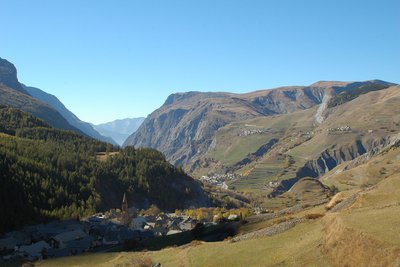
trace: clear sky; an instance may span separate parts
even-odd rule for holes
[[[146,116],[161,105],[170,93],[185,91],[220,91],[243,92],[286,85],[307,85],[319,80],[360,80],[379,79],[400,83],[400,0],[376,0],[274,0],[225,0],[138,1],[130,0],[0,0],[1,27],[0,36],[0,57],[7,59],[16,65],[20,81],[55,95],[82,120],[97,123],[128,117]]]

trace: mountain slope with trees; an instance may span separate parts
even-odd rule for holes
[[[160,152],[150,149],[135,149],[131,147],[121,150],[108,144],[95,140],[73,132],[52,128],[43,121],[27,113],[3,106],[0,110],[0,129],[4,129],[0,136],[0,180],[2,211],[2,220],[0,226],[0,232],[14,229],[30,223],[35,223],[57,218],[63,219],[83,216],[102,210],[119,207],[124,193],[127,193],[130,203],[138,208],[146,208],[153,203],[164,210],[182,209],[191,206],[206,206],[210,202],[199,184],[180,170],[168,163]],[[96,152],[110,151],[119,152],[104,161],[96,160]]]
[[[78,129],[87,135],[96,139],[116,145],[117,143],[111,137],[107,137],[102,135],[97,131],[93,127],[93,126],[88,123],[82,121],[74,114],[64,106],[64,105],[56,96],[49,94],[38,88],[22,85],[25,90],[33,97],[43,102],[48,104],[58,111],[68,122],[70,124],[74,127]]]

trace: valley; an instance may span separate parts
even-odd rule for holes
[[[239,94],[219,92],[189,92],[170,95],[162,106],[146,118],[120,120],[96,126],[80,120],[55,97],[39,89],[20,84],[12,64],[1,59],[3,75],[0,71],[0,155],[1,201],[4,205],[0,229],[1,264],[7,266],[30,264],[37,266],[186,266],[368,266],[394,266],[400,262],[400,239],[392,233],[398,224],[400,157],[400,86],[379,80],[359,82],[319,82],[306,86],[291,86]],[[128,130],[132,132],[121,147],[108,137],[120,132],[127,137]],[[32,252],[35,246],[42,246],[40,251]],[[79,237],[63,238],[79,233]]]

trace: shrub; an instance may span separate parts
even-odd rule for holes
[[[320,218],[324,216],[324,214],[318,213],[310,213],[312,214],[307,214],[306,213],[305,218],[311,220]]]

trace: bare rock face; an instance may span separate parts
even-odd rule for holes
[[[19,82],[17,78],[17,71],[14,65],[8,61],[4,59],[0,58],[0,83],[1,83],[6,86],[13,89],[25,94],[29,95],[23,88],[21,84]]]

